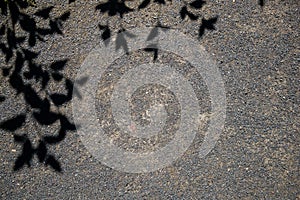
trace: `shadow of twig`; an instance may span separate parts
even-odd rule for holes
[[[125,14],[136,11],[137,12],[143,9],[145,9],[151,6],[151,4],[159,4],[160,7],[164,6],[168,6],[168,3],[172,3],[172,0],[145,0],[140,3],[137,8],[130,8],[125,4],[126,0],[108,0],[104,3],[100,3],[97,7],[96,5],[96,10],[100,10],[102,14],[108,13],[109,16],[119,15],[121,21]],[[201,10],[206,3],[205,1],[201,0],[195,0],[189,3],[182,1],[182,6],[178,13],[183,21],[187,18],[192,21],[198,21],[201,15],[192,13],[196,10]],[[216,30],[215,25],[217,21],[218,17],[213,17],[209,19],[202,18],[202,20],[198,30],[198,38],[200,39],[204,34],[206,30]],[[104,25],[100,24],[99,23],[99,27],[101,32],[101,38],[105,43],[105,45],[108,45],[111,36],[113,31],[110,27],[108,23]],[[157,25],[153,29],[153,31],[149,34],[148,41],[153,40],[159,34],[155,31],[159,30],[156,28],[171,28],[173,27],[168,27],[161,24],[160,20],[158,17]],[[155,43],[144,49],[147,52],[152,52],[154,62],[158,57],[158,53],[159,51],[156,43]],[[128,53],[127,42],[125,37],[116,40],[116,46],[119,47],[123,46],[124,51]],[[127,31],[121,26],[120,30],[114,32],[121,33]],[[161,13],[157,13],[160,18]],[[120,34],[117,36],[122,37],[122,33],[121,35]]]

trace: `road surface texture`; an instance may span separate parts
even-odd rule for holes
[[[37,6],[27,8],[26,13],[33,14],[37,9],[54,6],[50,14],[53,19],[70,10],[70,17],[60,25],[63,34],[45,35],[44,42],[38,41],[29,49],[39,53],[34,62],[44,65],[60,60],[68,59],[65,68],[59,72],[63,74],[64,80],[74,80],[81,65],[88,55],[101,41],[101,32],[99,25],[109,25],[112,35],[119,30],[121,25],[126,29],[155,26],[158,18],[162,25],[178,30],[199,42],[216,62],[224,81],[226,96],[226,119],[223,130],[213,149],[203,158],[199,158],[198,153],[202,135],[198,134],[188,150],[171,165],[153,172],[141,173],[128,173],[116,170],[102,164],[89,152],[76,131],[67,131],[65,138],[53,145],[47,144],[47,156],[39,161],[37,153],[30,159],[31,167],[26,164],[14,171],[14,165],[23,148],[24,144],[16,142],[13,135],[27,134],[33,149],[37,149],[42,136],[56,134],[60,128],[59,120],[48,125],[41,125],[32,114],[35,110],[30,103],[26,102],[23,94],[18,94],[9,81],[9,76],[0,75],[1,96],[4,100],[0,104],[0,117],[3,129],[0,130],[0,160],[1,164],[0,183],[1,199],[281,199],[300,199],[300,114],[300,48],[299,44],[300,4],[298,0],[280,1],[282,0],[265,1],[263,7],[255,0],[224,0],[207,1],[200,10],[187,9],[201,16],[198,20],[181,19],[180,10],[184,5],[183,1],[174,0],[162,6],[158,17],[159,5],[153,1],[144,9],[124,14],[122,19],[117,15],[109,16],[94,8],[103,1],[77,0],[73,2],[53,0],[42,1],[36,0]],[[151,62],[153,54],[141,51],[116,60],[114,64],[124,66],[143,61]],[[13,132],[8,131],[3,122],[21,113],[27,113],[24,125]],[[218,16],[214,31],[206,29],[201,39],[197,40],[202,17],[209,19]],[[144,94],[171,95],[164,88],[156,87],[156,91],[146,87],[136,92],[136,98],[150,100]],[[158,52],[157,62],[170,62],[177,59],[178,67],[185,64],[182,58],[170,55],[166,52]],[[172,131],[179,119],[174,115],[166,132],[157,142],[165,143],[172,139]],[[49,81],[47,86],[49,92],[66,94],[64,81],[58,83]],[[117,144],[125,149],[134,146],[134,141],[112,133]],[[59,107],[59,112],[72,121],[72,102],[68,101]],[[203,96],[210,94],[200,76],[199,83],[194,82]],[[203,97],[199,105],[204,112],[209,112],[209,97]],[[170,103],[169,111],[179,111],[178,103],[176,99]],[[154,150],[159,147],[155,142],[146,146],[143,150]],[[125,2],[130,8],[137,8],[139,1]],[[7,67],[5,55],[1,53],[1,67]],[[104,85],[103,90],[111,91],[110,84]],[[43,23],[43,18],[35,16],[37,23]],[[22,27],[16,26],[15,32],[21,31]],[[43,98],[48,95],[42,92],[38,94]],[[1,15],[1,24],[7,18]],[[104,109],[97,105],[98,112]],[[142,116],[136,115],[137,119],[141,121]],[[107,102],[105,95],[102,102]],[[58,109],[51,104],[51,109]]]

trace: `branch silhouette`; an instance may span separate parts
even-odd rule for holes
[[[31,168],[31,161],[36,153],[39,162],[51,167],[56,171],[61,172],[62,170],[59,162],[54,155],[49,153],[47,146],[51,144],[56,144],[62,141],[65,137],[67,132],[75,130],[75,125],[63,114],[58,110],[61,106],[71,101],[73,89],[73,82],[64,76],[62,72],[66,66],[68,60],[55,61],[47,65],[38,64],[36,60],[39,56],[39,52],[32,51],[30,47],[34,47],[39,42],[45,42],[45,36],[50,36],[56,34],[63,34],[61,27],[67,21],[70,16],[70,12],[68,11],[59,16],[51,17],[51,12],[54,6],[39,9],[32,15],[25,13],[26,9],[31,5],[26,1],[21,0],[7,1],[0,0],[1,13],[7,20],[0,25],[0,49],[5,58],[6,63],[8,67],[1,66],[3,76],[6,77],[10,85],[15,91],[15,95],[22,96],[25,104],[27,108],[27,112],[18,114],[14,117],[0,122],[0,128],[13,133],[15,142],[22,145],[22,150],[20,154],[16,159],[13,170],[19,170],[25,165]],[[39,137],[38,145],[35,148],[29,134],[21,134],[17,132],[22,126],[26,126],[29,116],[36,120],[40,126],[53,125],[56,121],[60,121],[60,127],[57,135],[43,135],[43,133],[36,133]],[[50,93],[47,87],[52,80],[58,84],[65,84],[67,94]],[[37,26],[36,18],[43,20],[49,24],[47,28]],[[25,34],[21,35],[17,34],[14,28],[18,25]],[[1,95],[0,102],[3,102],[7,99]],[[55,105],[56,109],[50,109],[51,103]],[[42,92],[48,94],[43,97]]]

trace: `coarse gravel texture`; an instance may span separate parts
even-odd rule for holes
[[[215,147],[205,158],[199,159],[197,152],[199,141],[195,141],[185,153],[170,166],[154,172],[141,174],[133,174],[116,171],[100,163],[86,149],[76,132],[69,132],[64,140],[57,145],[49,146],[49,150],[59,161],[63,170],[61,174],[33,159],[31,168],[24,167],[16,172],[12,171],[14,162],[20,151],[21,146],[15,143],[11,133],[0,130],[0,158],[1,166],[0,183],[1,199],[300,199],[300,118],[299,114],[300,102],[300,48],[299,44],[300,2],[296,0],[283,1],[279,0],[267,1],[262,9],[256,1],[230,1],[207,1],[201,12],[205,18],[219,16],[215,31],[207,31],[199,42],[217,62],[225,83],[227,106],[225,127]],[[38,44],[34,48],[40,51],[39,62],[46,63],[65,58],[69,59],[68,65],[64,72],[67,77],[74,79],[77,71],[88,54],[100,41],[99,23],[105,24],[108,19],[112,30],[117,30],[120,23],[127,29],[155,25],[158,7],[154,4],[142,11],[125,14],[121,22],[118,17],[107,17],[94,9],[101,1],[93,1],[78,0],[70,5],[65,1],[49,0],[37,3],[42,7],[54,5],[53,14],[60,14],[67,10],[71,11],[70,19],[63,26],[63,36],[57,35],[47,38],[46,42]],[[162,7],[163,11],[160,18],[162,24],[179,30],[193,38],[197,38],[198,25],[201,21],[180,20],[179,11],[183,1],[176,0]],[[16,114],[26,110],[23,99],[15,95],[6,78],[0,75],[1,81],[0,90],[7,98],[0,106],[1,120],[10,118]],[[41,127],[32,119],[27,119],[28,124],[17,131],[21,133],[26,133],[35,140],[37,133],[54,133],[58,127],[58,123],[48,127]],[[72,114],[71,102],[60,110],[71,118]],[[159,54],[160,58],[168,60],[168,55]],[[130,6],[134,6],[139,2],[129,2]],[[207,93],[205,86],[201,86],[203,93]],[[146,149],[152,149],[151,143]],[[210,108],[204,106],[203,110]],[[119,143],[125,142],[120,139]],[[175,104],[174,109],[178,109]]]

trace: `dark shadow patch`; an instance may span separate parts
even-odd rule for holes
[[[22,145],[22,151],[16,159],[13,170],[17,171],[26,165],[29,167],[34,156],[36,154],[39,162],[51,167],[56,171],[61,172],[62,168],[55,156],[49,153],[47,146],[59,143],[65,138],[68,131],[74,131],[76,128],[69,118],[59,111],[59,107],[68,103],[72,100],[73,82],[64,76],[62,72],[66,67],[68,60],[59,60],[47,65],[42,65],[36,62],[40,52],[35,52],[31,50],[38,42],[44,42],[46,36],[51,36],[55,34],[63,34],[62,29],[63,24],[70,16],[70,12],[68,11],[59,16],[52,17],[51,12],[54,6],[39,9],[31,15],[26,13],[26,9],[30,6],[26,1],[19,0],[14,1],[0,2],[1,13],[6,20],[0,24],[0,49],[5,58],[7,67],[1,67],[3,76],[6,77],[10,85],[15,90],[15,95],[22,96],[28,112],[19,114],[10,119],[0,122],[0,128],[13,133],[15,142]],[[47,126],[52,125],[59,120],[60,126],[58,131],[58,135],[48,136],[44,136],[43,133],[39,133],[39,140],[36,148],[33,144],[29,134],[19,134],[17,130],[26,125],[26,119],[30,116],[41,126]],[[54,93],[49,92],[48,86],[51,80],[65,85],[66,94]],[[35,18],[41,18],[38,20],[44,20],[49,27],[39,27]],[[14,28],[18,25],[23,30],[24,34],[22,35],[16,33]],[[5,101],[5,97],[0,95],[0,102]],[[55,109],[51,108],[50,104],[54,105]],[[75,1],[69,1],[70,4]],[[47,95],[41,95],[42,92]]]

